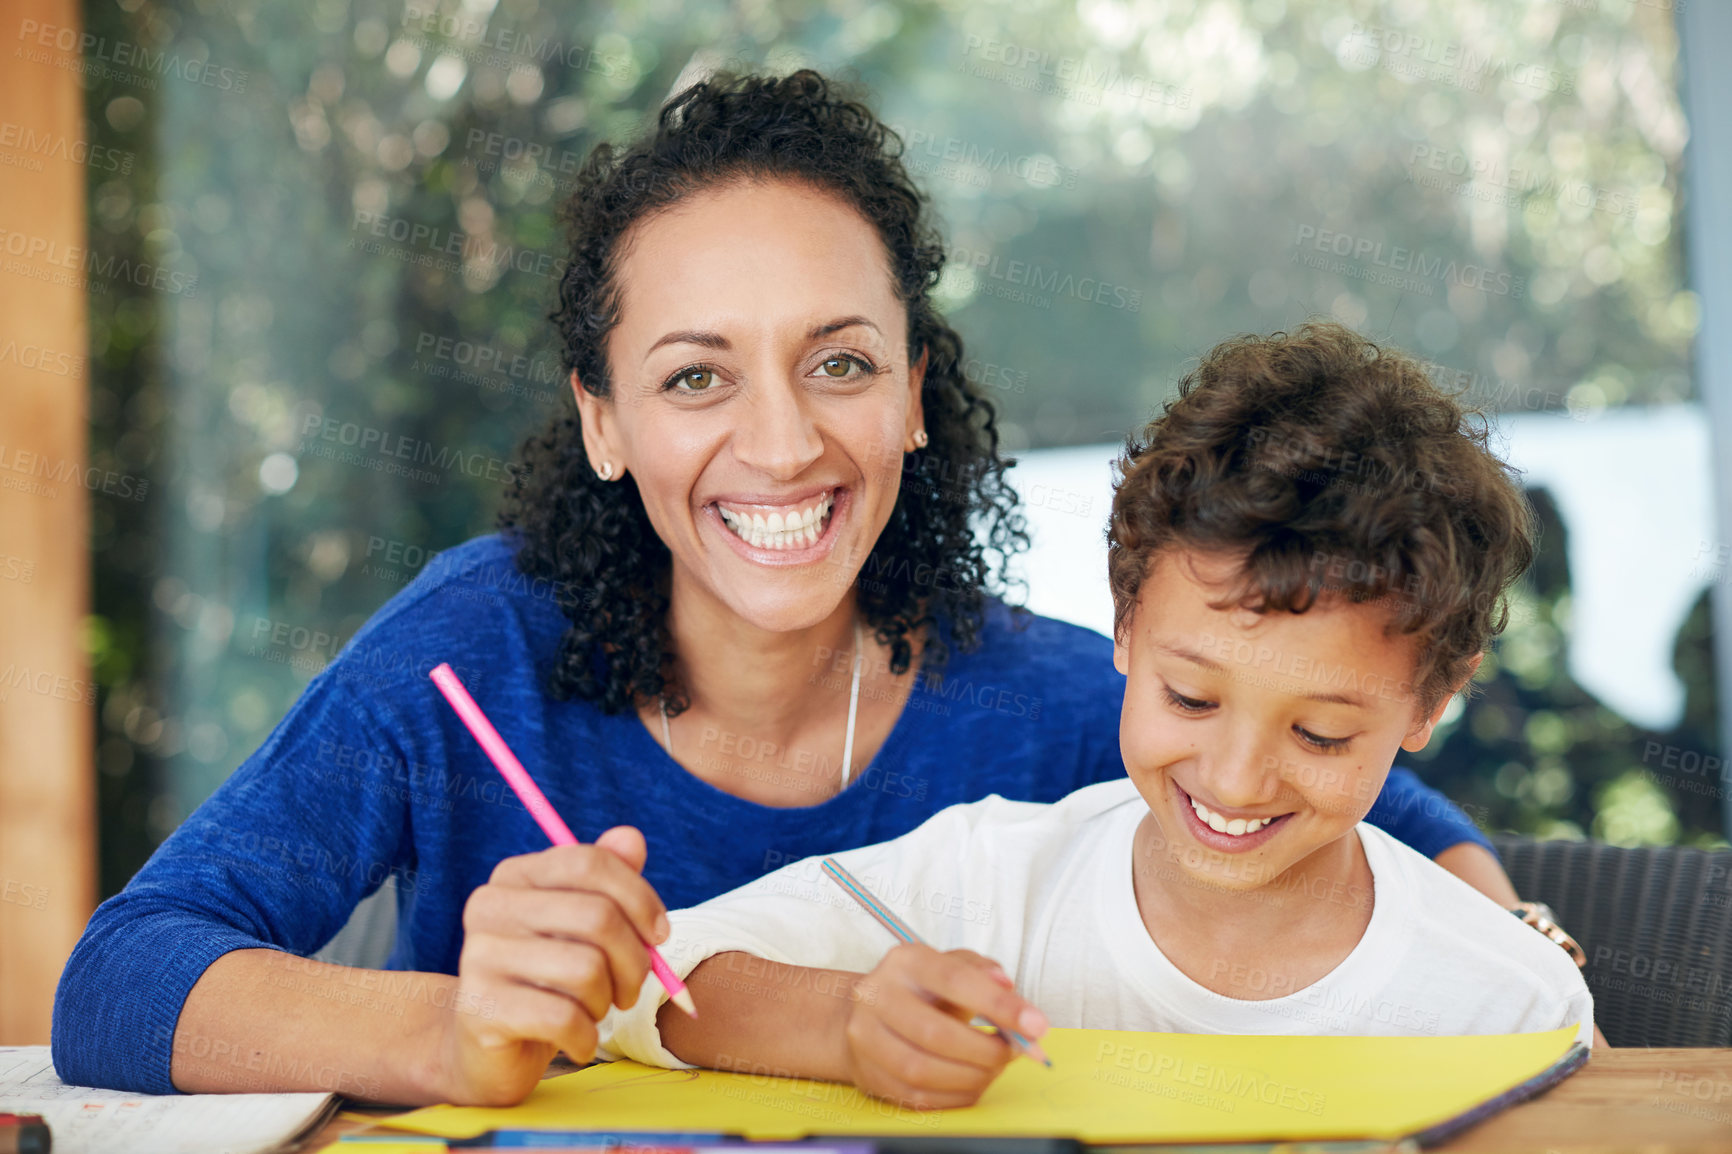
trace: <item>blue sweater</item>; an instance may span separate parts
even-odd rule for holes
[[[51,1053],[65,1082],[169,1094],[172,1039],[185,996],[212,961],[234,949],[269,947],[309,956],[336,934],[359,901],[396,875],[400,926],[389,968],[457,973],[465,902],[501,859],[545,848],[548,842],[427,677],[431,667],[448,660],[580,840],[589,841],[614,824],[636,825],[648,838],[646,875],[670,909],[694,905],[794,859],[899,837],[943,807],[996,793],[1011,799],[1054,801],[1083,786],[1123,775],[1117,738],[1123,687],[1107,638],[1084,628],[991,606],[981,645],[919,681],[882,748],[848,790],[810,807],[772,808],[720,792],[671,760],[634,714],[607,715],[586,702],[552,700],[541,687],[566,625],[547,584],[517,573],[508,540],[494,534],[448,550],[370,619],[296,702],[262,746],[166,840],[125,889],[97,909],[63,972],[54,1009]],[[1430,857],[1463,840],[1485,841],[1465,816],[1403,769],[1392,773],[1370,819]]]

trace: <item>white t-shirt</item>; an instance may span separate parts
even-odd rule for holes
[[[1580,972],[1564,951],[1448,871],[1368,823],[1356,826],[1374,880],[1373,911],[1361,940],[1330,973],[1303,989],[1275,998],[1248,1000],[1216,994],[1185,975],[1159,950],[1143,924],[1132,886],[1133,835],[1148,809],[1129,779],[1085,787],[1053,805],[988,799],[944,809],[902,838],[833,855],[937,950],[969,948],[1001,963],[1021,995],[1042,1009],[1052,1026],[1168,1032],[1243,1034],[1449,1035],[1534,1032],[1575,1025],[1582,1043],[1592,1044],[1592,999]],[[814,856],[690,909],[671,912],[672,935],[660,951],[682,977],[713,954],[736,951],[803,967],[869,972],[897,942],[825,874]],[[632,1011],[612,1010],[601,1024],[602,1057],[628,1057],[659,1066],[687,1067],[662,1046],[654,1018],[666,995],[652,976]],[[1227,977],[1250,992],[1269,989],[1268,980],[1249,967]]]

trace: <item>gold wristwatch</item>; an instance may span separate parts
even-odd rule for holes
[[[1538,902],[1524,901],[1510,908],[1511,912],[1527,924],[1540,932],[1567,952],[1578,968],[1584,968],[1587,960],[1585,953],[1579,944],[1557,924],[1555,915],[1548,905]]]

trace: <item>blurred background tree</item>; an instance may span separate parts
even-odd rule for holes
[[[669,93],[718,65],[782,72],[806,65],[861,86],[908,143],[908,165],[937,203],[958,262],[939,287],[1014,450],[1116,441],[1158,407],[1188,360],[1231,332],[1273,330],[1322,313],[1421,354],[1473,401],[1588,418],[1611,408],[1689,403],[1696,306],[1682,276],[1677,43],[1669,9],[1627,0],[1079,0],[627,1],[580,6],[537,0],[88,1],[85,20],[112,66],[87,72],[92,139],[137,155],[129,173],[91,172],[92,248],[197,277],[193,292],[111,282],[92,288],[93,455],[150,480],[148,500],[98,498],[92,545],[98,585],[89,641],[98,672],[104,892],[120,887],[157,842],[262,742],[311,676],[436,551],[490,529],[505,464],[523,438],[570,404],[547,320],[562,256],[555,212],[589,148],[638,133]],[[1477,697],[1455,716],[1420,768],[1490,826],[1634,842],[1719,838],[1719,801],[1658,778],[1642,756],[1652,735],[1589,697],[1566,673],[1570,589],[1554,510],[1543,557]],[[1703,753],[1717,748],[1705,600],[1678,639],[1686,718],[1663,740]]]

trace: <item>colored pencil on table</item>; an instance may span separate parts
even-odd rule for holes
[[[824,858],[820,867],[866,911],[902,941],[922,945],[927,944],[921,936],[904,922],[834,858]],[[1017,1049],[1050,1068],[1053,1064],[1038,1044],[1015,1031],[998,1026],[977,1015],[970,1024],[990,1027],[1007,1037]]]
[[[443,662],[430,671],[430,677],[547,836],[556,845],[579,844],[576,838],[534,782],[448,664]],[[673,1002],[690,1016],[696,1017],[695,1005],[685,985],[654,947],[646,939],[645,943],[652,969]]]

